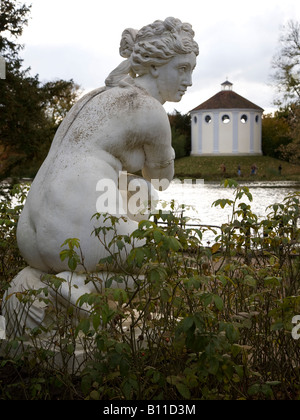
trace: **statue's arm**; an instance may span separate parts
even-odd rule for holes
[[[173,148],[167,148],[164,150],[161,149],[162,155],[165,155],[165,160],[157,159],[156,161],[152,160],[150,161],[146,160],[145,165],[142,171],[142,174],[145,179],[153,183],[154,186],[153,180],[157,180],[159,181],[165,180],[171,182],[174,176],[174,162],[175,154]],[[160,183],[161,186],[165,185],[164,189],[168,187],[168,183]]]
[[[144,178],[150,182],[154,179],[160,181],[166,178],[170,183],[174,176],[174,165],[175,153],[172,147],[172,139],[169,121],[167,115],[164,110],[159,110],[159,112],[150,113],[148,121],[148,129],[145,144],[144,142],[145,164],[142,173]]]

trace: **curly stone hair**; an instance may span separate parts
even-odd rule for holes
[[[178,19],[170,17],[164,21],[158,20],[151,24],[144,27],[139,31],[132,29],[127,29],[123,32],[120,47],[120,55],[126,59],[114,70],[110,73],[105,82],[108,88],[117,86],[122,79],[128,75],[132,77],[140,76],[147,73],[150,66],[161,66],[169,62],[175,56],[179,54],[187,54],[194,52],[197,56],[199,53],[199,48],[194,39],[195,34],[191,25],[187,23],[183,23]]]

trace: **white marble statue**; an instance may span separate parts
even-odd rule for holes
[[[47,157],[33,182],[18,224],[17,235],[19,250],[29,266],[15,278],[7,295],[11,297],[4,302],[3,314],[9,319],[10,312],[18,312],[20,303],[16,301],[14,294],[27,288],[38,288],[42,286],[40,279],[44,273],[52,273],[60,275],[69,271],[67,262],[60,259],[61,246],[67,238],[79,238],[85,267],[89,272],[98,272],[98,261],[108,255],[107,251],[92,233],[101,221],[91,217],[97,212],[105,211],[116,215],[127,214],[129,221],[120,223],[118,234],[129,234],[136,229],[140,216],[126,210],[127,204],[120,186],[120,172],[134,173],[141,170],[144,178],[134,180],[135,184],[146,184],[150,190],[151,180],[172,180],[174,173],[174,151],[171,145],[171,131],[168,118],[163,106],[166,101],[179,102],[192,82],[192,74],[195,67],[198,48],[191,25],[171,17],[163,21],[157,21],[139,30],[128,29],[123,32],[119,54],[126,59],[106,78],[106,86],[91,92],[80,99],[70,111],[58,129]],[[108,194],[100,188],[108,179],[113,185],[108,207],[101,209],[101,194]],[[26,325],[31,327],[43,322],[44,306],[40,306],[35,315],[33,310]],[[74,302],[80,294],[89,290],[83,280],[78,282]],[[78,271],[83,269],[78,265]]]

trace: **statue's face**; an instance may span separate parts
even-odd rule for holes
[[[157,84],[158,90],[163,102],[179,102],[182,98],[186,91],[188,87],[192,86],[192,73],[196,66],[196,56],[193,52],[189,54],[181,54],[174,57],[172,59],[169,63],[157,68]]]

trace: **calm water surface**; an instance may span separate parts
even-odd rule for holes
[[[178,206],[183,204],[189,206],[185,211],[185,215],[195,220],[201,224],[208,225],[215,225],[220,226],[231,219],[232,209],[227,206],[223,209],[219,207],[212,207],[212,203],[221,198],[234,199],[234,189],[225,188],[217,184],[188,185],[184,185],[172,182],[168,190],[160,193],[160,199],[167,202],[174,200]],[[251,204],[252,211],[262,218],[266,216],[271,211],[266,208],[276,203],[281,203],[288,194],[296,191],[300,191],[300,183],[292,182],[255,182],[243,185],[248,186],[253,196],[253,201]],[[241,202],[250,203],[245,195]]]
[[[223,198],[234,199],[234,189],[225,188],[220,186],[220,184],[211,183],[191,184],[184,184],[177,181],[173,181],[167,190],[159,193],[160,201],[167,203],[166,209],[171,209],[169,204],[173,199],[177,207],[181,205],[187,206],[183,215],[190,217],[196,223],[206,225],[213,225],[220,226],[231,219],[232,209],[227,206],[223,209],[219,207],[213,207],[212,203],[217,200]],[[251,203],[252,211],[262,218],[266,216],[271,211],[266,208],[276,203],[282,203],[285,197],[291,192],[300,191],[300,182],[295,182],[283,181],[281,182],[258,182],[246,183],[243,185],[248,186],[253,196],[253,202]],[[244,203],[250,203],[245,195],[242,200]],[[207,234],[210,236],[205,240],[212,240],[211,234]]]

